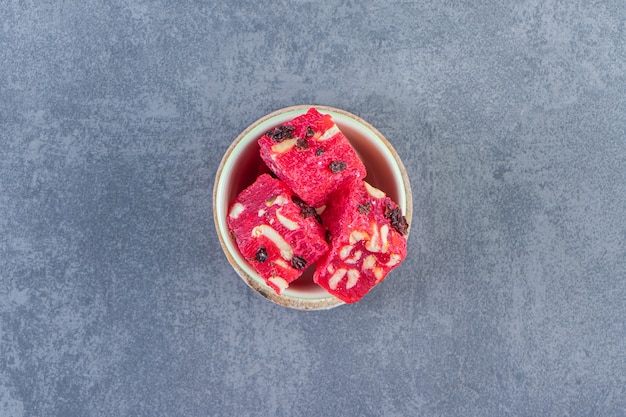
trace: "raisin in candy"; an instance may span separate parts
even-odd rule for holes
[[[304,205],[294,203],[299,200],[283,181],[273,178],[267,174],[261,174],[253,184],[241,192],[231,204],[227,220],[228,226],[241,253],[272,289],[278,294],[303,273],[307,266],[313,264],[320,256],[328,251],[329,246],[326,241],[326,234],[315,215],[311,215]]]
[[[329,229],[331,249],[316,262],[316,271],[314,275],[314,281],[324,288],[331,294],[348,303],[357,302],[385,278],[390,271],[399,265],[406,256],[406,240],[405,236],[408,232],[408,224],[399,207],[379,189],[373,187],[365,181],[357,180],[345,185],[332,194],[322,215],[323,223]]]
[[[364,165],[347,139],[334,122],[329,114],[321,114],[314,107],[305,113],[269,131],[259,139],[261,157],[268,167],[310,206],[319,207],[325,204],[328,196],[346,182],[364,178],[366,174]]]

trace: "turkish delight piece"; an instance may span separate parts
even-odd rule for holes
[[[268,174],[261,174],[255,182],[238,195],[230,206],[227,221],[230,232],[242,254],[265,281],[278,294],[285,289],[322,255],[328,251],[329,247],[325,240],[325,231],[321,224],[321,220],[314,209],[298,198],[283,181],[273,178]]]
[[[324,288],[331,294],[347,303],[357,302],[375,286],[385,279],[388,273],[402,262],[406,256],[406,236],[408,232],[408,224],[399,207],[382,191],[361,180],[357,180],[345,185],[335,192],[328,201],[325,211],[321,215],[330,236],[331,249],[318,260],[313,278],[315,282]]]
[[[310,206],[317,207],[324,205],[330,194],[346,182],[364,178],[366,174],[365,167],[346,137],[339,129],[329,114],[321,114],[314,108],[310,108],[307,112],[282,125],[270,130],[259,139],[261,157],[270,169]]]

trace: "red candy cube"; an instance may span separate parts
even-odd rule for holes
[[[266,174],[261,174],[254,183],[240,193],[230,207],[227,222],[232,235],[241,253],[263,278],[267,284],[279,294],[293,281],[299,277],[307,267],[316,261],[320,256],[328,251],[329,247],[325,240],[325,231],[315,210],[306,204],[293,193],[285,183]]]
[[[346,182],[364,178],[366,174],[365,167],[346,137],[339,129],[328,114],[321,114],[312,107],[308,112],[268,132],[259,139],[260,153],[267,166],[310,206],[319,207],[325,204],[330,194]]]
[[[382,281],[390,271],[400,264],[406,255],[406,240],[405,236],[408,232],[408,224],[399,207],[380,190],[373,187],[364,181],[360,180],[348,183],[335,192],[328,201],[326,210],[322,214],[323,222],[330,232],[331,250],[316,263],[316,271],[313,278],[315,282],[324,288],[331,294],[348,303],[353,303],[359,300],[376,285]]]

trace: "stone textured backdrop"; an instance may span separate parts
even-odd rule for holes
[[[440,2],[436,1],[143,1],[6,1],[0,11],[0,416],[626,416],[626,6],[623,1]],[[332,105],[359,115],[384,132],[404,160],[412,183],[415,210],[407,260],[360,303],[323,312],[300,312],[273,305],[249,290],[228,264],[216,237],[212,216],[212,184],[221,156],[235,136],[256,119],[278,108],[305,103]]]

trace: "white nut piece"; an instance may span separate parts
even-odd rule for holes
[[[257,212],[259,218],[260,217],[261,217],[266,214],[266,210],[262,209],[259,209],[258,214]]]
[[[346,289],[350,289],[356,285],[360,277],[360,273],[358,270],[354,269],[350,269],[347,273],[348,278],[346,284]]]
[[[347,273],[347,269],[341,268],[336,270],[329,280],[329,286],[332,290],[336,289],[338,285]]]
[[[340,131],[337,125],[333,125],[332,127],[324,132],[325,133],[318,138],[316,139],[319,141],[323,141],[327,140],[331,138],[340,132]]]
[[[351,252],[354,248],[355,247],[351,245],[347,245],[341,248],[339,253],[340,259],[344,260],[345,259],[349,256]]]
[[[364,184],[367,191],[372,197],[379,199],[384,198],[386,195],[383,191],[379,189],[374,187],[365,181],[364,180]]]
[[[232,206],[232,207],[229,213],[229,217],[233,219],[237,219],[245,209],[244,205],[238,202]]]
[[[270,207],[271,206],[276,204],[277,205],[282,206],[288,203],[289,202],[288,198],[284,195],[280,194],[281,195],[275,195],[270,198],[266,203],[266,206]]]
[[[363,262],[362,267],[363,270],[367,270],[371,269],[375,266],[377,261],[376,256],[370,254],[365,258]]]
[[[378,283],[382,280],[384,272],[382,267],[381,267],[378,266],[373,268],[373,273],[376,279],[376,283]]]
[[[298,223],[288,218],[281,213],[281,209],[276,210],[276,216],[279,222],[285,227],[289,230],[294,231],[298,229],[299,227]]]
[[[290,268],[288,264],[284,260],[279,258],[279,259],[274,260],[274,264],[275,264],[279,266],[284,269],[288,269]]]
[[[387,253],[389,249],[389,242],[388,237],[389,231],[389,227],[387,224],[383,224],[385,225],[381,226],[380,233],[382,244],[381,250],[383,253]]]
[[[281,194],[282,195],[277,196],[273,203],[274,204],[281,206],[282,206],[288,203],[289,201],[289,200],[286,196]]]
[[[293,139],[288,139],[281,142],[272,146],[271,149],[273,153],[279,154],[284,153],[288,151],[295,146],[297,139],[298,138],[291,138]]]
[[[386,264],[384,265],[391,267],[395,266],[400,262],[401,256],[398,254],[392,254],[391,253],[390,258]]]
[[[344,262],[348,264],[356,264],[361,257],[362,255],[362,251],[358,250],[349,258],[347,260],[346,258]]]
[[[354,230],[356,231],[352,231],[349,237],[349,242],[352,246],[353,245],[358,242],[366,239],[369,238],[369,234],[363,231]]]
[[[372,222],[372,233],[373,231],[371,238],[366,242],[365,247],[368,251],[373,252],[379,252],[381,251],[381,247],[379,243],[379,232],[376,224]]]
[[[289,285],[287,281],[280,277],[275,276],[268,279],[268,281],[275,285],[279,289],[279,293],[283,290],[285,290]]]
[[[264,225],[255,226],[252,231],[252,237],[257,238],[262,235],[266,237],[276,245],[279,249],[283,258],[288,261],[292,259],[293,255],[293,249],[275,229],[268,225]]]

